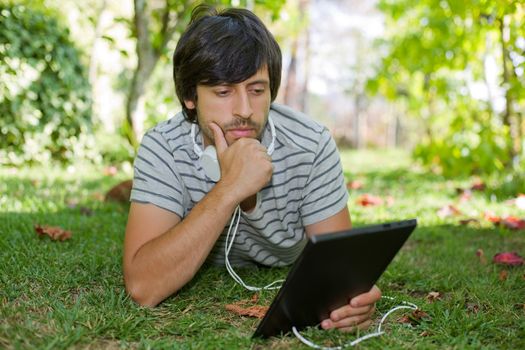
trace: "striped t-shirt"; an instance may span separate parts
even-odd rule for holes
[[[255,208],[248,213],[242,212],[237,234],[229,256],[230,264],[239,266],[254,264],[273,266],[283,266],[293,263],[306,243],[304,226],[321,221],[337,213],[345,207],[348,197],[341,165],[335,142],[326,128],[304,115],[281,105],[272,104],[270,113],[276,132],[275,149],[271,156],[274,170],[271,180],[258,194]],[[145,133],[133,167],[135,171],[131,201],[150,203],[174,213],[184,219],[195,205],[211,190],[215,182],[207,178],[194,150],[190,124],[180,113]],[[227,226],[209,255],[208,261],[224,265],[224,252]],[[268,147],[272,138],[268,122],[262,136],[262,144]],[[197,126],[196,142],[203,149],[202,134]]]

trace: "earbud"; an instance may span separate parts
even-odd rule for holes
[[[214,146],[207,146],[200,158],[201,167],[202,166],[207,177],[216,182],[220,180],[221,174],[220,165],[217,156],[216,150]]]

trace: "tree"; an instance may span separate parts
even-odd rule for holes
[[[387,32],[393,34],[381,45],[387,53],[381,63],[376,77],[368,82],[372,91],[379,91],[394,101],[404,100],[407,107],[406,113],[416,116],[424,121],[424,136],[415,153],[423,162],[446,174],[490,172],[500,170],[505,166],[510,166],[518,156],[523,156],[523,99],[525,88],[523,76],[525,53],[523,42],[525,35],[522,23],[525,15],[525,5],[517,1],[479,0],[455,1],[427,0],[419,1],[401,0],[381,0],[379,6],[387,16]],[[491,87],[487,77],[497,74],[499,86]],[[497,63],[495,72],[487,67],[487,56]],[[487,97],[479,98],[479,85],[485,83]],[[503,108],[498,106],[498,92],[505,101]]]

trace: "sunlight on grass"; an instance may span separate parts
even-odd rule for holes
[[[131,177],[130,167],[121,168],[111,176],[104,167],[78,165],[70,169],[33,167],[0,170],[0,283],[0,348],[141,348],[170,349],[174,347],[204,349],[305,349],[293,336],[266,340],[252,340],[251,336],[258,323],[258,319],[244,318],[226,311],[224,305],[249,298],[253,295],[236,285],[222,268],[208,266],[202,269],[189,285],[154,309],[139,307],[128,298],[124,290],[121,269],[122,244],[128,205],[103,202],[104,193],[115,184]],[[403,311],[391,317],[385,326],[387,335],[365,342],[364,347],[376,349],[433,348],[477,349],[482,348],[525,348],[524,267],[505,268],[491,263],[494,254],[503,251],[525,252],[525,231],[513,231],[495,226],[482,218],[488,209],[499,215],[525,216],[523,211],[496,196],[500,180],[492,179],[485,191],[473,192],[470,199],[462,201],[457,188],[468,189],[474,179],[447,179],[422,171],[404,151],[342,151],[342,157],[346,181],[362,181],[362,188],[350,191],[349,207],[355,226],[416,217],[420,223],[417,229],[378,283],[384,294],[417,303],[430,317],[411,326],[400,322]],[[287,275],[285,269],[239,269],[239,273],[247,282],[262,285]],[[72,240],[58,242],[38,238],[32,227],[36,224],[60,226],[73,232]],[[355,339],[353,335],[309,329],[306,334],[328,345],[343,343]],[[362,194],[371,194],[383,198],[392,197],[391,203],[364,207],[356,202]],[[456,206],[462,215],[441,217],[437,215],[439,209],[448,204]],[[260,294],[259,305],[269,305],[276,293],[268,291]],[[466,226],[458,224],[461,218],[475,218],[478,222]],[[378,305],[378,317],[391,306],[382,300]],[[479,249],[484,252],[487,262],[483,264],[475,254]],[[429,292],[439,292],[439,298],[433,301],[428,299]],[[312,280],[312,288],[320,288]]]

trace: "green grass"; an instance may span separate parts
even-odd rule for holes
[[[121,252],[127,213],[127,206],[105,203],[99,199],[111,186],[132,175],[122,171],[115,177],[104,176],[102,168],[79,166],[68,171],[57,168],[0,169],[0,348],[12,349],[25,348],[58,349],[64,348],[103,349],[133,348],[144,349],[272,349],[307,348],[292,336],[265,340],[250,340],[258,320],[235,315],[224,310],[226,304],[249,298],[253,294],[236,285],[224,269],[207,266],[180,293],[153,309],[138,307],[125,295],[121,272]],[[384,294],[415,303],[430,316],[413,327],[397,322],[404,312],[393,314],[385,326],[387,335],[363,342],[360,348],[383,349],[417,348],[422,349],[525,349],[525,267],[505,268],[490,263],[493,254],[502,251],[516,251],[525,255],[525,232],[497,228],[481,219],[479,226],[460,226],[456,217],[441,219],[435,213],[443,205],[454,204],[469,216],[480,218],[485,210],[525,217],[524,212],[503,202],[499,190],[500,179],[492,179],[486,192],[478,193],[468,202],[460,203],[455,188],[470,186],[472,179],[447,180],[425,172],[411,162],[407,155],[400,151],[368,152],[342,152],[346,178],[364,182],[364,188],[351,193],[349,204],[355,226],[415,217],[419,219],[419,227],[378,282]],[[58,242],[38,238],[33,229],[34,224],[57,225],[74,232],[71,241]],[[261,285],[286,275],[287,269],[245,270],[239,272],[248,282]],[[355,335],[309,329],[305,334],[326,345],[342,343],[355,339]],[[363,208],[355,204],[355,199],[362,193],[394,197],[394,204]],[[263,292],[258,303],[268,305],[276,292]],[[482,248],[490,262],[481,265],[475,253]],[[378,305],[378,315],[387,311],[393,302],[381,301]],[[426,297],[432,290],[441,293],[442,298],[431,303]],[[508,270],[508,278],[501,282],[499,275],[502,270]]]

